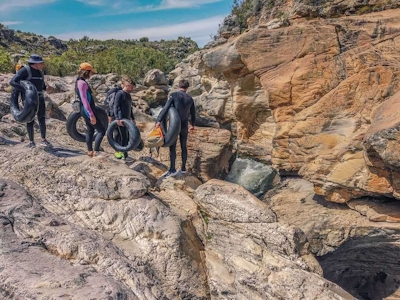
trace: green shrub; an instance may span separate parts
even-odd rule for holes
[[[0,48],[0,73],[8,73],[13,72],[14,68],[14,65],[10,56],[4,49]]]

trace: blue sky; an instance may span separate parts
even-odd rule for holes
[[[52,35],[65,40],[72,38],[78,39],[85,35],[97,39],[137,39],[148,36],[150,40],[173,39],[179,36],[190,37],[202,46],[211,40],[210,35],[217,34],[218,26],[230,12],[233,0],[102,0],[0,0],[0,22],[12,29],[17,29],[47,36]]]

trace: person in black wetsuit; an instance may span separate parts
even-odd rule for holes
[[[164,120],[167,115],[168,111],[171,106],[175,107],[178,112],[181,122],[181,130],[179,135],[181,148],[182,164],[181,168],[180,173],[186,173],[187,149],[187,142],[189,127],[188,121],[189,117],[189,112],[191,117],[191,123],[190,132],[194,132],[195,118],[195,107],[194,102],[191,96],[187,94],[187,90],[189,87],[189,82],[186,80],[181,80],[179,83],[179,91],[172,93],[169,98],[166,104],[160,113],[157,119],[156,127],[159,127],[161,122]],[[170,170],[163,176],[168,177],[177,173],[175,165],[176,157],[176,141],[170,148]]]
[[[132,99],[130,93],[134,90],[135,86],[135,82],[128,76],[124,75],[121,80],[121,84],[122,90],[118,91],[115,96],[114,107],[114,116],[117,121],[119,131],[120,135],[121,146],[126,146],[128,143],[128,131],[126,127],[122,124],[122,119],[129,119],[134,123],[134,117],[132,109]],[[116,151],[115,157],[119,159],[122,158],[128,161],[128,153],[126,152],[121,153]]]
[[[44,62],[41,56],[33,53],[27,61],[28,65],[21,67],[11,80],[9,84],[22,93],[24,90],[20,83],[21,80],[25,80],[29,81],[36,87],[38,94],[39,101],[37,115],[42,139],[41,146],[51,147],[51,144],[47,141],[46,136],[45,111],[44,91],[46,90],[46,86],[44,80],[44,76],[42,71],[44,66]],[[34,120],[30,121],[32,122],[27,123],[27,130],[30,142],[29,147],[34,149],[36,146],[34,140]]]

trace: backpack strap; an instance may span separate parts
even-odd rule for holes
[[[28,73],[28,78],[26,80],[30,81],[31,79],[38,80],[44,80],[44,76],[42,71],[39,70],[40,74],[41,72],[41,77],[33,77],[32,75],[32,71],[30,66],[28,65],[24,65],[24,66],[26,69]]]

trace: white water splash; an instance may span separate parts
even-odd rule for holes
[[[274,179],[277,173],[272,167],[255,161],[250,159],[237,158],[233,164],[229,173],[225,179],[227,181],[241,185],[249,191],[257,196],[261,196],[263,194],[271,188],[272,188]]]
[[[151,108],[150,110],[150,114],[155,118],[157,118],[161,111],[163,107],[161,106],[159,106],[155,108]]]

